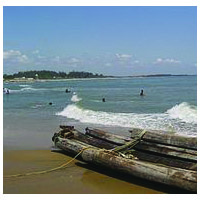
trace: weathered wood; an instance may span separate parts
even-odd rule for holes
[[[135,150],[132,154],[140,160],[142,161],[146,161],[159,164],[159,163],[164,165],[173,167],[185,169],[197,171],[197,163],[187,160],[173,159],[175,158],[164,157],[160,155],[152,154],[145,152],[143,152]]]
[[[161,154],[170,156],[177,157],[184,159],[192,160],[197,161],[197,152],[193,150],[189,149],[186,149],[172,146],[168,146],[161,144],[157,144],[144,141],[141,141],[141,143],[135,146],[135,149],[140,150],[153,152]]]
[[[108,167],[112,169],[121,171],[131,175],[135,176],[152,181],[154,181],[165,184],[177,187],[196,192],[197,190],[197,173],[194,171],[177,168],[166,166],[154,164],[155,163],[146,162],[134,159],[126,159],[121,157],[116,153],[111,151],[103,150],[98,148],[73,139],[63,139],[58,137],[57,139],[56,146],[64,150],[72,153],[77,154],[82,150],[81,156],[84,161],[99,165]]]
[[[116,147],[117,145],[109,143],[109,142],[98,139],[87,135],[80,132],[76,130],[73,131],[74,135],[74,139],[76,139],[87,144],[93,145],[93,146],[106,149],[111,149]]]
[[[131,140],[130,137],[125,138],[125,137],[117,135],[111,134],[101,130],[97,129],[86,128],[86,133],[84,133],[93,137],[103,139],[101,140],[107,141],[114,144],[119,145],[125,144],[125,142],[129,142]]]
[[[196,170],[196,163],[189,161],[185,160],[185,161],[178,159],[167,158],[159,155],[152,155],[152,153],[147,152],[143,152],[139,151],[142,149],[137,148],[135,149],[137,150],[132,151],[131,154],[139,158],[140,160],[153,162],[155,163],[159,163],[167,165],[174,167],[177,167],[187,169],[191,169]],[[72,132],[74,136],[73,138],[82,142],[92,145],[96,147],[107,149],[112,149],[118,147],[118,145],[110,143],[106,141],[96,138],[90,136],[82,133],[74,129],[73,130]],[[136,149],[140,149],[138,150]]]
[[[146,132],[144,136],[143,135],[143,140],[147,141],[152,142],[169,145],[178,146],[176,147],[186,148],[190,149],[197,150],[197,138],[195,137],[188,137],[171,134],[170,133],[165,131],[151,130],[146,130]],[[131,137],[134,137],[135,134],[137,134],[143,130],[141,129],[135,128],[131,130],[130,129],[131,135]]]
[[[146,132],[142,138],[141,142],[137,144],[134,148],[135,149],[142,150],[146,151],[153,152],[164,155],[169,156],[171,156],[184,159],[188,159],[196,161],[197,159],[197,151],[195,150],[178,147],[177,146],[165,145],[158,143],[150,143],[150,141],[149,140],[145,141],[145,140]],[[112,134],[107,132],[96,129],[90,129],[88,128],[86,132],[86,134],[94,137],[97,138],[101,139],[105,141],[110,142],[113,144],[120,145],[124,145],[126,142],[131,140],[131,138],[129,138]],[[139,131],[137,134],[140,133]]]
[[[196,163],[193,161],[185,160],[183,161],[179,159],[174,158],[165,157],[161,155],[152,155],[152,153],[147,150],[144,153],[145,149],[146,148],[140,148],[141,145],[144,145],[139,143],[133,152],[130,152],[135,156],[136,156],[140,159],[148,161],[157,163],[166,164],[173,167],[177,167],[181,168],[190,169],[196,170]],[[116,149],[116,147],[122,147],[97,138],[94,138],[85,134],[82,133],[76,130],[73,131],[74,135],[74,139],[76,139],[87,144],[93,145],[93,146],[101,148],[110,149]],[[163,151],[166,149],[161,146],[161,150]],[[187,158],[188,154],[186,152],[185,158]],[[154,149],[157,147],[153,146],[153,150]],[[150,145],[152,145],[151,142]],[[149,146],[145,147],[148,148],[148,147]],[[169,147],[172,148],[174,147]],[[158,151],[160,150],[159,148]],[[174,152],[169,152],[172,153]],[[141,151],[142,149],[142,153]]]
[[[125,143],[124,145],[120,146],[117,147],[112,150],[116,152],[127,151],[128,149],[132,149],[134,147],[139,143],[140,143],[141,139],[145,132],[146,131],[142,131],[142,132],[138,134],[135,138],[130,141]]]

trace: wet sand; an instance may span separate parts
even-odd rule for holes
[[[116,173],[110,172],[104,169],[103,170],[87,164],[80,160],[76,160],[71,163],[64,169],[62,169],[52,172],[44,174],[19,177],[4,178],[3,190],[4,194],[159,194],[164,192],[149,188],[144,186],[136,179],[137,184],[127,181],[127,176],[123,174],[120,178]],[[17,150],[15,151],[4,151],[4,172],[3,170],[4,176],[9,175],[31,172],[47,170],[52,168],[57,167],[71,159],[72,158],[62,153],[52,152],[49,150]]]
[[[3,193],[6,194],[161,194],[165,193],[174,194],[183,194],[189,192],[153,182],[148,181],[124,174],[107,169],[95,166],[76,159],[68,165],[66,168],[44,174],[25,176],[6,178],[4,177],[3,186]],[[4,176],[17,174],[24,174],[30,172],[35,172],[52,169],[70,161],[73,157],[60,152],[52,152],[49,150],[4,150],[3,157],[4,155],[3,172]]]

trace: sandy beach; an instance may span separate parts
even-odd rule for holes
[[[149,189],[145,187],[136,185],[116,178],[107,175],[99,172],[99,168],[97,171],[93,171],[92,168],[85,163],[76,159],[75,161],[69,164],[69,166],[64,169],[40,175],[34,175],[21,177],[11,178],[4,178],[4,186],[3,188],[4,194],[51,194],[49,193],[58,194],[95,194],[102,193],[106,194],[119,193],[123,194],[124,193],[146,193],[150,194],[157,193],[163,193],[153,189]],[[69,161],[71,157],[60,153],[54,152],[47,150],[28,150],[26,151],[23,150],[19,151],[8,151],[4,152],[4,175],[18,174],[36,171],[41,171],[59,166],[64,163]]]
[[[134,177],[130,177],[124,174],[117,173],[89,165],[79,160],[75,160],[65,168],[52,172],[39,175],[23,176],[20,177],[4,178],[3,191],[4,194],[148,194],[177,193],[185,193],[185,192],[162,185],[142,180]],[[4,176],[16,174],[24,174],[24,173],[40,171],[51,169],[59,166],[67,162],[73,158],[71,156],[56,152],[52,152],[49,150],[17,150],[15,151],[4,151]]]

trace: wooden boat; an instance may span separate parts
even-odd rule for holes
[[[80,154],[79,156],[86,162],[116,170],[138,177],[149,180],[194,192],[197,192],[197,139],[193,138],[178,136],[167,133],[163,133],[156,131],[145,131],[138,129],[131,130],[131,137],[125,137],[113,134],[97,129],[86,128],[85,134],[78,131],[72,126],[60,126],[61,130],[57,133],[55,133],[52,139],[56,147],[75,155]]]

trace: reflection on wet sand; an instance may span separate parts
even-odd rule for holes
[[[182,191],[173,190],[165,186],[159,186],[154,183],[145,181],[137,178],[128,176],[124,174],[120,174],[110,170],[100,168],[93,165],[90,165],[79,160],[76,160],[69,164],[66,168],[49,173],[15,178],[4,178],[4,182],[3,186],[4,194],[147,194],[170,193],[185,193]],[[71,160],[71,156],[60,153],[52,152],[49,150],[19,150],[17,151],[4,151],[4,176],[14,174],[46,170],[57,167]]]

